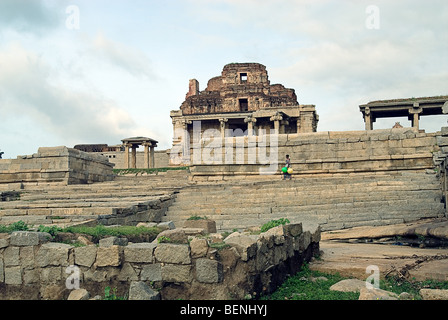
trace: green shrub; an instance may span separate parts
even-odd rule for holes
[[[108,285],[105,289],[105,293],[104,300],[127,300],[127,297],[121,297],[117,296],[117,288],[111,289]]]
[[[46,226],[40,225],[37,230],[39,232],[45,232],[49,233],[52,237],[55,237],[59,231],[60,232],[64,230],[63,229],[57,226]]]
[[[29,229],[28,225],[23,221],[21,220],[8,225],[0,225],[0,233],[10,233],[16,231],[28,231]]]
[[[285,218],[281,218],[277,220],[272,220],[264,224],[261,228],[261,232],[265,232],[270,229],[277,226],[282,225],[284,225],[291,222],[287,219]]]
[[[207,218],[206,216],[202,217],[197,215],[193,215],[191,216],[186,220],[206,220]]]

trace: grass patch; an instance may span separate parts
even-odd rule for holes
[[[288,278],[276,291],[269,295],[262,297],[262,300],[357,300],[359,297],[359,293],[332,291],[328,289],[334,284],[344,279],[346,279],[338,274],[326,274],[316,271],[309,270],[308,264],[305,264],[302,268],[302,270],[295,275]],[[311,281],[312,278],[322,277],[323,276],[329,280],[321,280]]]
[[[331,274],[310,270],[308,264],[305,264],[300,272],[295,275],[290,277],[274,292],[261,298],[263,300],[358,300],[360,294],[356,292],[345,292],[331,291],[329,288],[334,284],[349,277],[343,277],[338,274]],[[443,289],[448,290],[448,281],[437,281],[433,280],[417,281],[414,279],[407,281],[399,280],[393,276],[380,280],[380,289],[392,292],[398,295],[403,292],[409,293],[414,300],[422,300],[419,293],[420,289],[426,288],[433,289]],[[329,280],[320,280],[318,279],[314,282],[310,280],[317,277],[324,277]]]
[[[207,217],[206,216],[202,217],[197,215],[193,215],[191,216],[186,220],[195,220],[193,221],[198,220],[207,220]]]
[[[0,233],[11,233],[15,231],[28,231],[29,229],[29,227],[24,221],[20,220],[22,221],[15,222],[9,225],[0,225]]]
[[[157,174],[160,172],[165,172],[175,170],[187,170],[189,169],[188,165],[183,167],[171,167],[151,168],[139,168],[119,169],[113,169],[114,174],[118,175],[133,174],[140,174],[144,173],[153,174],[153,173]]]
[[[280,225],[284,225],[291,222],[287,219],[285,218],[281,218],[277,220],[272,220],[262,225],[261,229],[261,232],[265,232],[272,228],[276,227]]]
[[[156,227],[150,227],[152,228],[144,227],[126,226],[106,227],[102,225],[98,225],[94,227],[75,226],[69,227],[62,229],[62,232],[66,232],[84,234],[89,235],[98,240],[105,237],[114,236],[138,236],[147,235],[155,237],[159,232],[160,234],[160,229]]]
[[[103,225],[98,225],[94,227],[74,226],[63,228],[56,226],[46,226],[40,225],[36,231],[49,233],[53,238],[57,236],[58,233],[66,232],[67,233],[80,234],[92,236],[95,241],[106,237],[113,236],[132,237],[147,236],[150,238],[154,238],[162,231],[157,227],[152,227],[150,228],[146,227],[126,226],[106,227]],[[22,221],[19,221],[9,225],[0,225],[0,233],[11,233],[15,231],[27,231],[32,228]]]

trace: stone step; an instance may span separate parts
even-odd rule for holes
[[[441,201],[440,184],[435,175],[420,173],[405,174],[395,175],[380,174],[352,175],[333,177],[316,177],[284,181],[254,182],[232,185],[224,183],[212,185],[199,185],[184,189],[179,192],[173,205],[169,208],[164,220],[171,220],[180,225],[192,215],[206,216],[216,221],[219,230],[230,230],[250,225],[260,225],[273,219],[287,218],[291,221],[317,223],[330,230],[350,226],[396,223],[428,217],[444,216],[444,205]]]
[[[423,199],[427,198],[433,200],[440,201],[441,196],[441,192],[435,192],[431,190],[414,190],[403,192],[392,191],[372,192],[354,192],[352,193],[325,191],[321,193],[298,193],[294,192],[251,194],[247,194],[243,193],[231,195],[219,195],[199,197],[176,197],[176,201],[171,207],[180,207],[186,209],[193,207],[224,206],[233,206],[236,204],[248,205],[257,204],[267,204],[272,205],[272,203],[292,203],[300,205],[304,205],[316,202],[332,203],[336,204],[349,202],[377,201],[408,199]]]
[[[281,192],[293,192],[322,193],[328,190],[338,190],[346,192],[355,192],[361,189],[367,192],[374,191],[389,191],[434,190],[439,190],[439,184],[432,183],[424,184],[421,183],[413,185],[409,184],[380,184],[356,184],[338,185],[322,185],[318,184],[311,186],[287,185],[272,187],[267,186],[263,188],[249,187],[239,187],[215,188],[211,187],[198,189],[194,188],[183,190],[178,196],[179,198],[200,197],[205,196],[238,194],[242,193],[249,194],[258,194],[261,190],[263,193],[274,193],[278,194]]]

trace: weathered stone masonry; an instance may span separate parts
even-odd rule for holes
[[[84,152],[74,149],[62,146],[60,147],[43,147],[39,148],[38,152],[32,155],[22,156],[18,156],[17,159],[2,159],[0,162],[0,183],[35,182],[54,182],[64,184],[80,184],[114,180],[113,166],[106,158],[102,156]]]
[[[0,299],[66,299],[71,291],[66,288],[66,279],[72,275],[73,266],[78,266],[80,273],[80,287],[88,290],[91,295],[104,295],[104,288],[108,286],[118,289],[118,294],[124,296],[133,282],[141,281],[158,288],[162,299],[242,299],[249,294],[256,299],[260,294],[271,292],[289,275],[298,271],[304,261],[308,261],[319,251],[320,228],[311,231],[302,229],[302,223],[276,227],[258,235],[235,232],[226,238],[224,248],[215,249],[204,236],[191,237],[188,244],[160,243],[134,243],[122,246],[110,242],[107,247],[102,244],[77,247],[66,244],[49,242],[50,235],[46,233],[22,231],[14,232],[10,235],[0,235]]]

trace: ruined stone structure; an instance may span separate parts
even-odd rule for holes
[[[131,138],[123,139],[122,141],[125,148],[125,168],[137,168],[137,162],[136,151],[139,145],[143,145],[145,149],[144,152],[144,168],[154,168],[155,163],[154,156],[154,149],[157,145],[158,141],[150,138],[144,137],[133,137]],[[131,149],[131,159],[129,159],[130,151]]]
[[[445,218],[448,192],[448,128],[434,133],[426,133],[418,127],[419,116],[448,113],[447,96],[370,102],[359,107],[366,122],[366,130],[336,132],[330,131],[316,132],[318,119],[314,105],[299,105],[294,90],[270,84],[265,66],[255,63],[233,63],[224,66],[221,76],[210,79],[205,90],[200,91],[198,80],[190,80],[188,93],[179,110],[171,111],[174,131],[173,148],[183,161],[190,168],[150,175],[114,176],[111,168],[145,168],[168,166],[168,151],[155,151],[156,141],[143,137],[123,139],[120,146],[94,145],[78,145],[76,149],[63,147],[40,148],[37,154],[0,161],[0,223],[5,225],[20,221],[33,225],[114,224],[135,225],[141,222],[165,222],[180,227],[192,216],[205,216],[215,221],[217,232],[240,230],[224,240],[224,247],[214,248],[214,241],[219,235],[189,235],[191,241],[180,243],[138,243],[122,245],[74,247],[70,245],[49,242],[45,234],[31,232],[0,235],[0,299],[16,298],[51,299],[66,298],[68,291],[64,289],[67,266],[74,265],[81,269],[83,287],[100,294],[106,286],[117,286],[123,295],[134,283],[158,284],[162,299],[243,298],[248,294],[269,292],[289,274],[293,273],[319,249],[320,230],[329,231],[358,226],[375,226],[410,222],[425,218]],[[413,127],[397,125],[390,129],[374,130],[372,124],[377,118],[408,115]],[[286,218],[292,223],[258,235],[244,231],[279,218]],[[286,153],[290,155],[293,174],[293,181],[279,180]],[[145,144],[145,152],[137,152],[137,145]],[[213,132],[213,138],[204,134],[207,130]]]
[[[448,112],[448,96],[437,96],[433,97],[426,97],[402,99],[384,100],[373,101],[359,106],[361,112],[363,116],[366,130],[373,130],[373,124],[378,118],[401,117],[407,117],[411,122],[411,126],[414,128],[419,129],[419,121],[421,116],[436,115],[444,114]]]
[[[113,164],[115,169],[122,169],[135,168],[142,169],[166,167],[169,165],[169,154],[170,150],[154,150],[157,146],[158,141],[145,137],[130,137],[122,140],[122,144],[117,145],[97,144],[83,144],[75,145],[74,148],[81,151],[105,156]],[[144,146],[144,151],[138,151],[138,146]]]
[[[15,299],[66,299],[73,288],[67,288],[67,281],[71,281],[76,270],[80,287],[89,291],[91,295],[103,295],[106,286],[118,289],[118,296],[127,295],[133,282],[145,282],[159,290],[159,298],[171,300],[180,299],[243,299],[248,295],[255,297],[271,292],[291,274],[296,273],[304,262],[309,262],[319,251],[320,229],[306,229],[300,224],[283,225],[257,235],[252,235],[236,232],[224,240],[225,247],[218,252],[203,234],[193,234],[187,242],[186,234],[192,230],[179,228],[177,233],[183,233],[185,241],[181,243],[128,243],[127,239],[113,237],[99,241],[99,245],[94,244],[78,247],[62,243],[50,242],[51,234],[40,232],[17,231],[10,235],[0,234],[0,300]]]
[[[50,182],[66,184],[92,183],[96,182],[113,180],[113,165],[104,157],[96,154],[88,153],[71,148],[62,147],[41,147],[34,155],[19,156],[15,159],[2,159],[0,162],[0,184],[20,182],[23,183],[37,183]]]
[[[205,90],[199,91],[199,82],[195,79],[190,80],[189,89],[185,100],[181,105],[179,110],[171,111],[174,135],[173,140],[173,145],[184,145],[181,153],[185,152],[193,138],[193,121],[201,121],[201,130],[214,129],[220,133],[222,138],[233,135],[242,136],[258,135],[262,129],[268,134],[274,131],[281,134],[314,132],[317,130],[318,116],[313,105],[303,105],[298,103],[295,91],[280,84],[270,84],[266,67],[258,63],[232,63],[224,66],[221,75],[210,79]],[[188,142],[186,136],[191,137]]]

